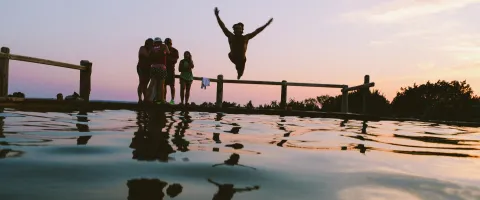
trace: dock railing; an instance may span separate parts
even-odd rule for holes
[[[243,84],[266,85],[277,85],[281,86],[281,90],[280,105],[281,109],[287,109],[287,86],[308,87],[338,88],[341,88],[342,96],[341,113],[348,113],[348,92],[356,90],[362,90],[363,94],[363,113],[366,113],[367,103],[367,97],[369,90],[369,88],[375,86],[375,82],[370,82],[370,78],[368,74],[364,76],[364,83],[353,87],[348,87],[348,85],[340,84],[331,84],[309,83],[288,82],[284,80],[280,82],[270,81],[242,80],[236,80],[224,79],[223,75],[219,74],[216,79],[209,79],[210,82],[216,82],[217,86],[216,97],[216,104],[215,104],[217,108],[222,108],[223,100],[223,83]],[[203,77],[194,77],[194,80],[202,81]],[[179,78],[179,75],[176,75],[176,78]]]
[[[365,75],[364,79],[364,83],[356,86],[350,87],[344,84],[331,84],[309,83],[288,82],[284,80],[280,82],[270,81],[240,80],[236,80],[224,79],[222,73],[215,78],[209,78],[210,82],[216,82],[217,87],[216,94],[216,108],[222,108],[223,100],[223,83],[242,84],[265,85],[276,85],[281,86],[280,108],[287,109],[287,86],[306,87],[340,88],[342,93],[341,113],[348,113],[348,93],[351,91],[359,90],[363,91],[363,112],[365,115],[367,108],[367,97],[370,87],[374,87],[375,83],[370,81],[369,75]],[[79,94],[84,100],[88,102],[90,98],[91,84],[92,63],[87,60],[81,60],[79,65],[72,64],[44,59],[25,56],[22,55],[10,54],[10,49],[7,47],[2,47],[0,54],[0,97],[8,97],[9,69],[9,61],[12,60],[28,62],[78,70],[80,71],[80,83]],[[202,81],[203,77],[194,77],[194,80]],[[180,78],[178,74],[175,78]]]
[[[79,65],[72,64],[61,62],[44,59],[13,54],[10,54],[10,49],[7,47],[2,47],[0,54],[0,97],[8,97],[9,73],[9,61],[12,60],[41,64],[58,67],[73,69],[80,71],[80,83],[79,94],[81,98],[88,102],[90,98],[91,84],[92,63],[87,60],[81,60]]]

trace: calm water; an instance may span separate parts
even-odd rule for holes
[[[132,111],[102,111],[80,115],[76,113],[44,113],[7,110],[1,113],[0,150],[0,200],[60,199],[65,200],[87,199],[91,200],[126,199],[233,199],[237,200],[294,199],[327,199],[386,199],[390,200],[443,199],[480,199],[480,129],[414,122],[397,122],[391,121],[371,122],[353,121],[343,122],[337,119],[284,117],[260,115],[221,115],[195,112],[185,113],[139,113]]]

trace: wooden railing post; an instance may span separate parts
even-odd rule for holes
[[[92,67],[92,63],[87,60],[82,60],[81,62],[80,60],[80,65],[86,67],[86,69],[84,70],[80,70],[80,89],[79,93],[80,97],[84,99],[87,103],[89,100],[91,89],[91,79]]]
[[[5,58],[0,58],[0,97],[6,97],[8,96],[8,92],[9,72],[9,58],[7,57]],[[1,53],[9,54],[10,53],[10,49],[7,47],[1,47]]]
[[[216,107],[218,108],[222,108],[223,100],[223,74],[222,76],[221,74],[217,76],[217,85],[216,102]]]
[[[348,113],[348,93],[347,88],[349,87],[347,86],[342,89],[342,97],[341,112],[344,113]]]
[[[362,94],[363,92],[363,114],[367,114],[367,96],[369,92],[370,88],[368,87],[366,88],[364,88]],[[364,84],[368,84],[370,82],[370,78],[369,75],[365,75],[364,78]]]
[[[287,106],[287,82],[286,80],[282,80],[281,91],[281,100],[280,105],[281,109],[285,109]]]

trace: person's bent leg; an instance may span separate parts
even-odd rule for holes
[[[237,76],[238,74],[237,79],[239,79],[243,76],[245,68],[245,62],[240,62],[236,64]]]

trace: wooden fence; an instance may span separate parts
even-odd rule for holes
[[[281,98],[280,105],[283,110],[287,107],[287,86],[308,87],[341,88],[342,98],[341,112],[348,113],[348,91],[363,90],[363,112],[366,113],[366,96],[368,93],[369,88],[375,86],[375,83],[371,82],[369,75],[365,75],[363,84],[351,87],[343,84],[330,84],[308,83],[288,82],[284,80],[280,82],[268,81],[240,80],[234,80],[224,79],[222,75],[218,75],[216,79],[208,79],[212,82],[216,82],[217,87],[216,98],[216,107],[221,109],[223,102],[223,83],[243,84],[266,85],[276,85],[281,86]],[[20,55],[10,54],[10,49],[2,46],[0,56],[0,97],[4,97],[8,96],[9,60],[14,60],[49,65],[53,66],[73,69],[80,70],[80,88],[79,92],[81,97],[87,101],[90,99],[91,83],[92,63],[86,60],[80,61],[80,65],[76,65],[72,64],[25,56]],[[202,77],[194,77],[194,80],[202,81]],[[179,78],[178,74],[175,78]]]
[[[89,101],[90,94],[91,88],[91,83],[92,63],[87,60],[81,60],[80,65],[76,65],[72,64],[55,61],[37,58],[25,56],[20,55],[10,54],[10,49],[7,47],[2,47],[0,55],[0,97],[8,97],[9,72],[9,61],[12,60],[41,64],[78,70],[80,71],[80,83],[79,94],[85,101]]]
[[[340,88],[342,93],[342,99],[341,112],[348,113],[348,92],[356,90],[363,90],[363,113],[366,113],[367,104],[366,101],[369,88],[375,86],[375,82],[370,82],[370,78],[368,74],[364,76],[364,83],[353,87],[348,87],[348,85],[332,84],[307,83],[289,82],[285,80],[281,82],[267,81],[241,80],[234,80],[224,79],[222,75],[218,75],[216,79],[208,79],[212,82],[216,82],[217,86],[216,97],[216,107],[221,109],[223,102],[223,84],[226,83],[243,84],[266,85],[277,85],[281,86],[281,96],[280,107],[284,110],[287,106],[287,86],[310,87],[338,88]],[[203,77],[194,77],[194,80],[202,81]],[[176,75],[176,78],[179,78],[179,75]]]

